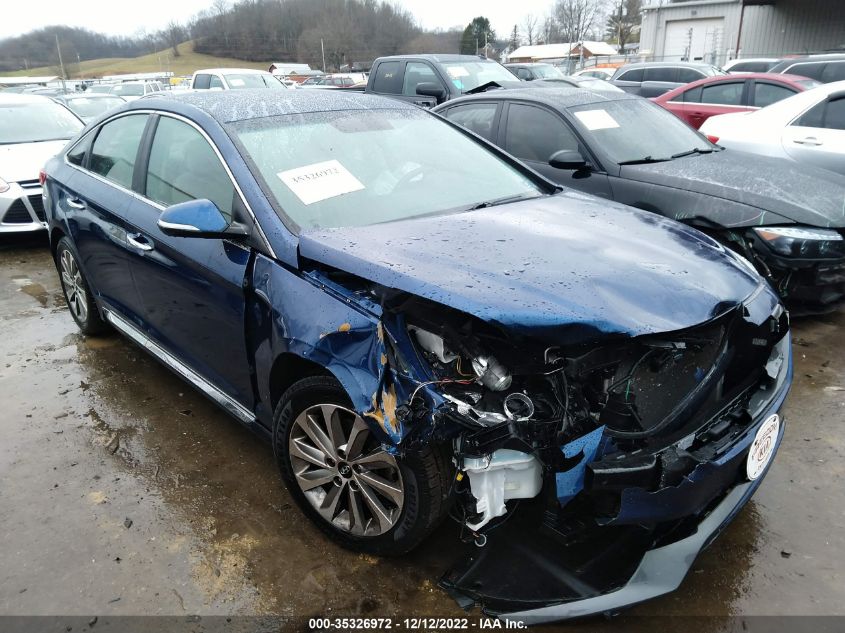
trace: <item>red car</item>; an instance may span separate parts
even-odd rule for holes
[[[795,75],[764,73],[749,73],[749,74],[708,77],[677,88],[651,100],[672,112],[697,130],[709,117],[722,114],[755,110],[771,104],[813,87],[820,85],[818,81]]]

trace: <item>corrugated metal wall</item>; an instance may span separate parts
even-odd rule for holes
[[[845,46],[845,0],[777,0],[775,5],[745,7],[740,48],[742,57],[769,56],[822,51]],[[645,59],[660,60],[664,55],[666,22],[724,17],[724,29],[720,64],[729,56],[733,56],[738,34],[741,5],[738,0],[718,0],[714,2],[664,3],[658,7],[658,1],[654,0],[645,6],[641,35],[641,51],[651,51]]]
[[[845,47],[845,0],[778,0],[775,6],[746,6],[741,45],[742,57],[791,54],[796,53],[820,52],[834,48]]]

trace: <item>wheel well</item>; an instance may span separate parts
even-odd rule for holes
[[[270,394],[272,407],[274,411],[281,397],[288,388],[300,379],[313,376],[332,376],[331,372],[319,364],[292,353],[284,353],[275,360],[270,373]]]
[[[57,246],[60,239],[65,235],[63,231],[57,227],[53,228],[50,234],[50,246],[51,254],[54,260],[56,255]]]

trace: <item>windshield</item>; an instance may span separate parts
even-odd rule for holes
[[[588,145],[593,145],[604,151],[612,161],[619,163],[647,160],[669,160],[673,156],[693,150],[710,151],[714,149],[712,145],[670,112],[646,100],[634,99],[623,99],[570,108],[575,123],[589,140]]]
[[[231,89],[241,89],[264,88],[285,90],[285,86],[272,75],[254,74],[226,74],[225,78]]]
[[[111,93],[126,96],[144,96],[144,86],[141,84],[121,84],[112,86]]]
[[[442,64],[456,88],[464,92],[471,90],[492,81],[498,83],[519,81],[512,73],[498,63],[479,59],[478,61],[471,60],[456,62],[446,62]]]
[[[538,77],[542,79],[550,79],[563,77],[564,75],[559,69],[550,64],[537,64],[530,67],[531,71]]]
[[[326,228],[359,226],[464,210],[474,206],[544,194],[538,185],[478,143],[429,113],[419,110],[386,110],[325,112],[269,117],[237,122],[230,125],[252,163],[269,188],[277,210],[301,228]]]
[[[124,100],[118,97],[88,98],[86,97],[79,97],[66,100],[67,106],[84,121],[98,116],[103,113],[124,103]]]
[[[0,144],[7,144],[69,139],[82,129],[83,123],[64,107],[53,102],[37,103],[28,102],[17,104],[6,104],[0,105]]]

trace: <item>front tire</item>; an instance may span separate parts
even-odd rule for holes
[[[449,464],[443,451],[432,445],[412,454],[395,456],[385,451],[364,420],[354,412],[344,389],[334,377],[318,376],[300,380],[284,393],[275,411],[273,434],[274,454],[287,488],[305,514],[329,537],[348,549],[379,555],[398,555],[412,550],[430,533],[445,513],[448,487]]]
[[[63,236],[57,245],[56,254],[56,264],[60,277],[63,293],[71,315],[81,331],[87,335],[96,335],[107,331],[108,326],[101,317],[98,308],[85,278],[80,267],[75,253],[68,238]]]

